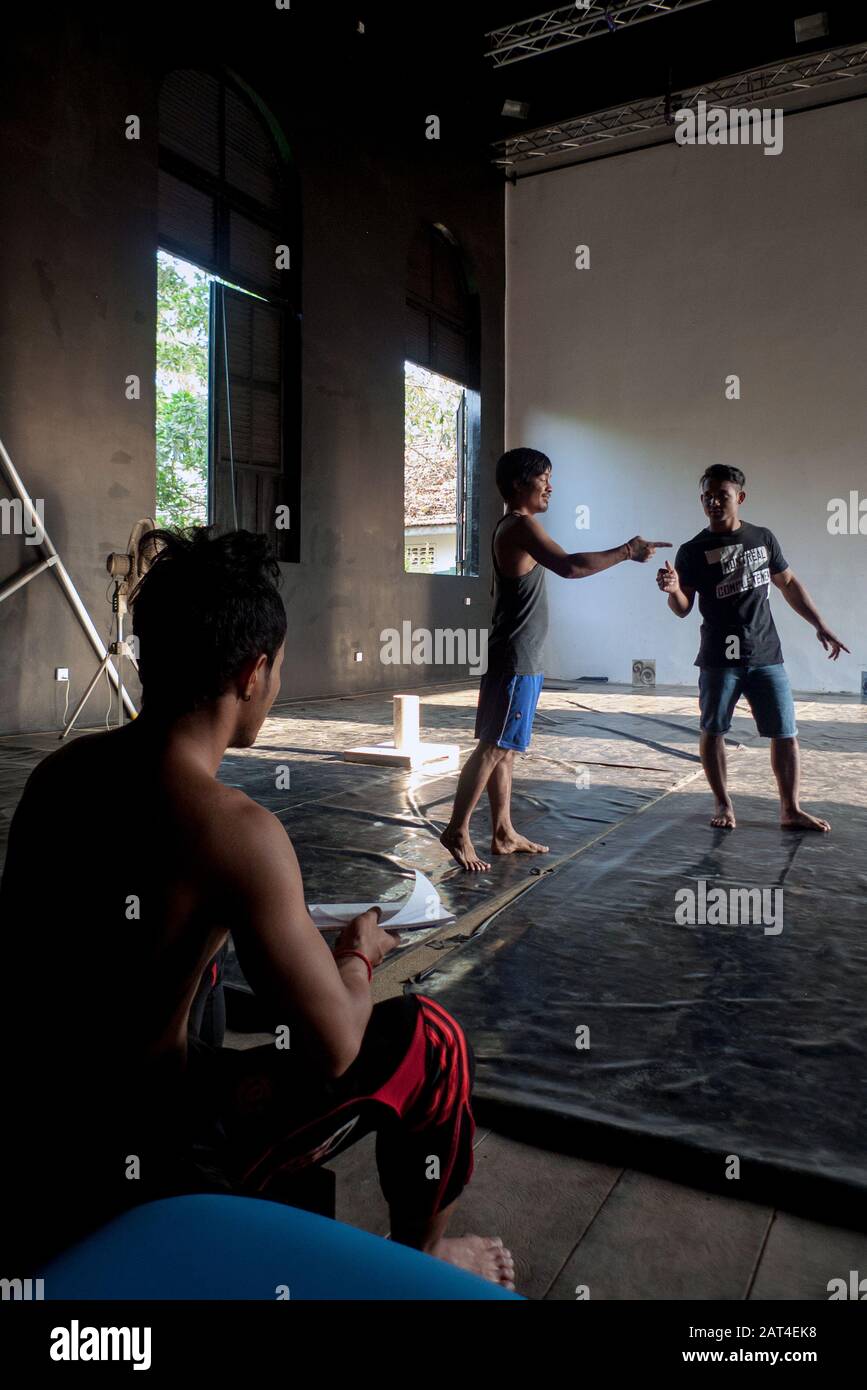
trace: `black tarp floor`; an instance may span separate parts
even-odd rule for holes
[[[221,779],[239,787],[275,813],[291,837],[300,861],[308,901],[352,901],[402,895],[414,869],[421,869],[436,886],[447,908],[459,916],[482,909],[487,902],[537,876],[544,861],[514,857],[495,860],[489,874],[465,875],[442,850],[438,837],[451,810],[456,774],[433,776],[342,761],[342,748],[387,739],[390,703],[387,697],[373,697],[310,703],[269,719],[254,749],[228,754],[220,768]],[[544,868],[642,808],[696,772],[698,766],[688,718],[662,725],[640,716],[594,715],[567,703],[566,696],[554,691],[545,696],[532,752],[516,761],[513,807],[516,825],[551,846]],[[450,741],[470,750],[476,691],[462,691],[423,695],[423,736],[435,742]],[[486,802],[473,825],[481,847],[491,839]],[[229,979],[244,986],[236,962],[230,962]],[[406,949],[419,945],[421,934],[403,938]]]
[[[520,1135],[650,1166],[682,1180],[814,1207],[835,1200],[862,1223],[867,1199],[867,909],[867,761],[864,708],[858,700],[825,698],[797,704],[804,757],[804,801],[833,823],[830,837],[781,830],[765,741],[753,737],[729,760],[739,824],[735,833],[715,831],[708,826],[709,797],[702,778],[680,785],[558,865],[477,934],[416,982],[456,1014],[472,1039],[477,1059],[476,1095],[484,1114]],[[741,924],[688,924],[686,889],[698,899],[723,888],[728,917],[734,889],[759,889],[766,895]],[[597,725],[649,729],[648,705],[612,694],[574,697],[595,706]],[[657,736],[682,748],[676,728]],[[668,702],[657,696],[654,714]]]
[[[459,1016],[476,1051],[478,1111],[509,1131],[574,1152],[606,1156],[743,1197],[774,1195],[779,1201],[842,1194],[850,1222],[867,1194],[865,1143],[867,918],[865,706],[854,696],[799,698],[805,803],[833,821],[831,837],[791,835],[780,831],[766,742],[757,738],[746,710],[738,710],[730,741],[730,769],[740,828],[729,836],[708,827],[709,797],[696,755],[696,697],[683,690],[641,691],[548,683],[530,754],[515,761],[514,819],[518,828],[552,846],[546,859],[495,859],[488,874],[467,876],[443,853],[437,838],[451,805],[456,775],[434,777],[342,762],[342,748],[389,737],[390,700],[384,695],[288,705],[268,720],[255,748],[227,755],[219,774],[275,812],[295,843],[309,901],[397,897],[415,867],[428,874],[458,919],[492,920],[415,982]],[[782,930],[770,932],[762,924],[688,926],[675,921],[678,892],[711,888],[781,890]],[[423,735],[471,749],[476,688],[422,692]],[[0,840],[28,771],[56,743],[48,736],[0,739]],[[420,935],[406,938],[401,980],[419,972]],[[485,847],[490,827],[484,804],[473,821],[476,843]],[[740,1161],[740,1181],[723,1179],[732,1156]],[[576,1028],[588,1027],[590,1048],[576,1048]]]

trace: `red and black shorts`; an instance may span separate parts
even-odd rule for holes
[[[456,1021],[432,999],[409,994],[374,1006],[358,1057],[342,1077],[328,1081],[290,1033],[288,1050],[272,1044],[241,1050],[211,1046],[191,1036],[184,1078],[137,1081],[124,1069],[122,1049],[108,1054],[101,1087],[74,1086],[70,1070],[58,1068],[41,1129],[21,1127],[21,1142],[0,1164],[8,1197],[3,1214],[4,1247],[25,1273],[130,1206],[167,1196],[210,1190],[292,1201],[293,1176],[337,1154],[364,1135],[376,1131],[376,1158],[383,1190],[397,1224],[418,1226],[457,1198],[472,1173],[474,1125],[470,1106],[473,1066],[469,1045]],[[57,1167],[58,1145],[63,1147],[64,1163]]]
[[[375,1005],[357,1059],[341,1077],[327,1082],[290,1033],[288,1050],[270,1044],[246,1050],[210,1047],[191,1039],[187,1086],[187,1111],[195,1170],[203,1186],[268,1197],[289,1177],[331,1158],[371,1131],[376,1131],[376,1158],[382,1189],[390,1207],[418,1221],[431,1217],[458,1197],[472,1174],[474,1125],[470,1104],[473,1075],[472,1051],[459,1025],[441,1005],[423,995],[405,995]]]

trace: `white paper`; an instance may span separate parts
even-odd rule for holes
[[[380,925],[385,929],[407,931],[428,929],[455,920],[454,915],[445,909],[437,892],[430,881],[416,869],[414,882],[406,898],[401,901],[382,901],[373,905],[369,900],[364,902],[309,905],[308,910],[316,926],[322,931],[341,927],[374,905],[382,909]]]

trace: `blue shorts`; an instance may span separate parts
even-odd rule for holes
[[[529,747],[534,717],[544,678],[542,674],[516,675],[488,671],[481,680],[474,736],[479,740],[507,749],[523,752]]]
[[[702,733],[723,734],[729,732],[733,713],[739,697],[743,694],[749,703],[760,736],[770,738],[792,738],[798,734],[794,706],[789,679],[783,663],[748,667],[702,668],[699,679],[699,695]]]

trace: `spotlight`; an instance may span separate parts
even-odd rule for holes
[[[504,102],[501,115],[519,119],[526,119],[529,114],[530,107],[529,103],[507,99]]]
[[[829,31],[828,16],[826,12],[820,12],[815,14],[794,19],[794,30],[796,42],[801,43],[817,39],[828,35]]]

